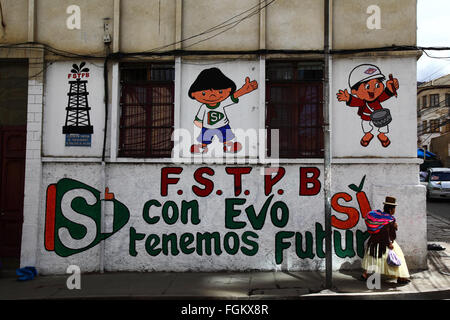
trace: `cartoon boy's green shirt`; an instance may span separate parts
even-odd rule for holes
[[[225,112],[225,108],[238,102],[238,99],[229,97],[227,100],[221,102],[216,105],[212,106],[206,104],[202,104],[196,116],[195,120],[203,122],[203,127],[209,129],[215,129],[223,127],[229,123],[229,120]]]

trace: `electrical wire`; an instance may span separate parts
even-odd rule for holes
[[[422,129],[419,131],[418,132],[418,136],[421,135],[428,133],[440,133],[438,132],[429,132],[429,130],[431,130],[439,128],[446,125],[450,120],[446,117],[448,116],[443,115],[443,116],[433,119],[425,120],[423,121],[427,121],[427,124],[424,128],[422,125]],[[439,121],[439,125],[437,126],[431,126],[431,121],[433,120],[437,120]]]
[[[211,39],[221,34],[222,34],[231,29],[234,28],[242,22],[252,17],[257,14],[259,14],[262,10],[263,9],[272,4],[276,0],[273,0],[268,3],[267,3],[262,7],[260,7],[256,10],[250,13],[241,19],[231,24],[231,26],[214,35],[198,41],[192,44],[185,47],[186,48],[188,48],[203,42]]]
[[[435,112],[440,110],[446,108],[450,107],[450,105],[447,105],[447,98],[444,98],[444,100],[441,100],[438,104],[428,107],[423,107],[417,112],[421,113],[421,116],[425,115],[431,112]]]
[[[449,65],[447,65],[447,66],[443,68],[442,66],[438,66],[437,68],[433,70],[433,72],[428,75],[424,77],[422,78],[424,79],[428,79],[428,81],[424,81],[426,84],[426,82],[430,82],[432,79],[431,77],[444,69],[449,67]]]
[[[143,52],[143,53],[156,52],[162,49],[176,45],[210,33],[232,25],[236,23],[238,24],[252,16],[258,13],[271,4],[277,0],[271,0],[268,4],[266,1],[268,0],[262,0],[256,5],[228,19],[215,26],[212,27],[204,31],[194,35],[178,41],[159,47],[154,48]],[[251,14],[237,21],[231,22],[234,19],[250,11],[256,9],[254,8],[259,8]],[[261,6],[262,2],[266,4],[262,8]],[[208,40],[212,38],[211,36]],[[228,29],[227,30],[231,29],[231,27]]]
[[[450,59],[450,57],[446,57],[432,56],[431,55],[427,53],[427,50],[423,50],[423,51],[429,58],[438,59],[446,59],[446,60]],[[444,50],[448,50],[450,49],[446,49]]]
[[[426,142],[431,138],[433,134],[440,134],[440,131],[436,132],[430,132],[427,136],[427,137],[422,140],[421,141],[422,144]],[[446,125],[450,122],[449,120],[447,120],[437,127],[434,128],[439,128]]]
[[[1,44],[0,48],[18,48],[33,50],[43,50],[58,56],[67,58],[90,59],[104,59],[108,56],[108,59],[115,59],[123,57],[146,56],[162,56],[211,55],[245,55],[243,54],[254,55],[281,54],[324,54],[323,50],[297,50],[275,49],[243,50],[226,51],[206,50],[193,50],[195,51],[185,50],[151,51],[147,51],[128,53],[117,52],[117,53],[98,55],[100,51],[92,54],[79,54],[58,49],[55,48],[47,44],[36,42],[25,42],[27,43]],[[376,52],[414,51],[435,50],[450,50],[450,47],[430,47],[408,46],[391,46],[389,47],[378,47],[344,50],[332,50],[330,54],[350,54]]]
[[[115,60],[124,57],[167,56],[200,55],[216,55],[220,54],[231,55],[237,55],[241,57],[244,55],[261,54],[302,54],[309,53],[324,54],[324,50],[251,50],[229,51],[214,51],[210,50],[198,51],[190,51],[185,49],[212,39],[234,28],[244,21],[259,13],[264,9],[275,2],[277,0],[262,0],[250,8],[200,33],[172,43],[145,51],[132,53],[121,53],[107,54],[104,50],[88,54],[80,54],[52,47],[51,45],[35,42],[18,43],[14,44],[0,45],[0,48],[16,48],[18,47],[31,50],[43,50],[47,53],[66,58],[89,59],[104,59],[105,94],[108,92],[107,76],[109,71],[107,69],[109,60]],[[331,50],[329,54],[349,54],[375,52],[410,51],[421,51],[431,58],[436,59],[449,59],[450,57],[440,57],[432,56],[426,51],[439,51],[450,50],[450,47],[430,47],[408,46],[391,46],[389,47],[367,48],[345,50]],[[186,46],[180,50],[175,50],[159,51],[161,50],[206,35],[208,36]],[[43,73],[50,65],[50,63],[39,72],[30,78],[36,77]],[[105,115],[107,115],[107,100],[105,97]],[[102,157],[104,160],[105,154],[105,148],[104,148]],[[104,138],[104,147],[107,142]],[[107,128],[105,127],[105,139]]]

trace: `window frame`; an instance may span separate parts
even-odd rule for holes
[[[271,97],[271,89],[276,87],[281,88],[288,88],[294,92],[298,102],[290,102],[291,99],[279,103],[286,105],[302,104],[305,106],[308,104],[301,92],[309,87],[317,87],[317,102],[310,102],[310,104],[317,104],[318,109],[314,117],[309,117],[310,123],[314,121],[316,125],[301,125],[298,119],[301,111],[297,108],[293,108],[293,116],[290,116],[291,121],[297,120],[295,126],[292,122],[288,127],[291,134],[290,138],[294,147],[287,150],[279,150],[279,156],[280,160],[293,159],[324,159],[324,139],[323,126],[324,122],[323,115],[323,61],[317,61],[278,60],[267,60],[265,66],[266,70],[265,97],[265,128],[268,136],[266,148],[266,154],[271,158],[271,130],[281,128],[272,127],[271,124],[273,119],[272,114],[275,108],[273,107],[274,103]],[[320,66],[322,73],[320,80],[298,79],[298,73],[302,64],[306,66],[310,65],[315,66]],[[302,129],[311,130],[313,135],[319,132],[319,137],[315,143],[315,148],[302,149],[299,144],[301,138],[297,132]],[[282,79],[271,79],[269,71],[272,66],[277,64],[290,66],[292,71],[293,78],[284,80]],[[312,154],[306,154],[304,153],[312,152]]]
[[[428,133],[428,122],[427,120],[423,120],[422,123],[422,134],[427,133]]]
[[[426,108],[427,106],[427,95],[423,95],[422,98],[422,108]]]
[[[430,94],[430,107],[438,107],[440,103],[439,104],[439,99],[440,95],[438,94]]]
[[[430,133],[440,133],[440,120],[438,119],[431,119],[430,122]]]
[[[119,111],[118,120],[118,134],[117,155],[118,159],[130,158],[149,159],[170,159],[172,155],[173,145],[172,134],[175,129],[175,61],[162,61],[160,62],[128,62],[122,63],[119,67],[119,78],[120,76],[118,107]],[[145,125],[140,129],[145,129],[144,149],[133,153],[133,149],[124,149],[123,146],[127,129],[132,129],[132,126],[125,128],[124,111],[124,107],[130,107],[140,105],[145,108]],[[165,65],[171,65],[172,72],[172,80],[167,80],[163,81],[159,80],[135,81],[126,82],[122,77],[122,70],[126,69],[130,70],[134,69],[139,70],[143,70],[138,66],[147,67],[147,78],[152,66],[163,66]],[[154,150],[155,145],[152,140],[152,135],[156,132],[152,129],[172,129],[169,136],[171,148],[166,150],[162,149]],[[152,117],[155,106],[160,106],[162,105],[171,105],[169,112],[169,117],[171,121],[171,125],[154,125]],[[126,106],[124,100],[124,91],[131,88],[140,88],[144,90],[146,98],[143,102]],[[164,88],[170,92],[170,102],[161,102],[157,103],[152,99],[153,95],[149,94],[156,88]]]

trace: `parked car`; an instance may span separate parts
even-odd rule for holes
[[[427,191],[426,196],[427,194],[427,199],[437,199],[437,198],[441,199],[443,198],[450,199],[450,168],[429,168],[427,171],[426,177],[423,178],[423,174],[420,175],[421,183],[426,184]],[[421,180],[424,179],[424,181]]]

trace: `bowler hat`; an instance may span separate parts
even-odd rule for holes
[[[396,199],[395,197],[387,196],[386,195],[385,202],[384,200],[383,204],[394,206],[397,206]]]

